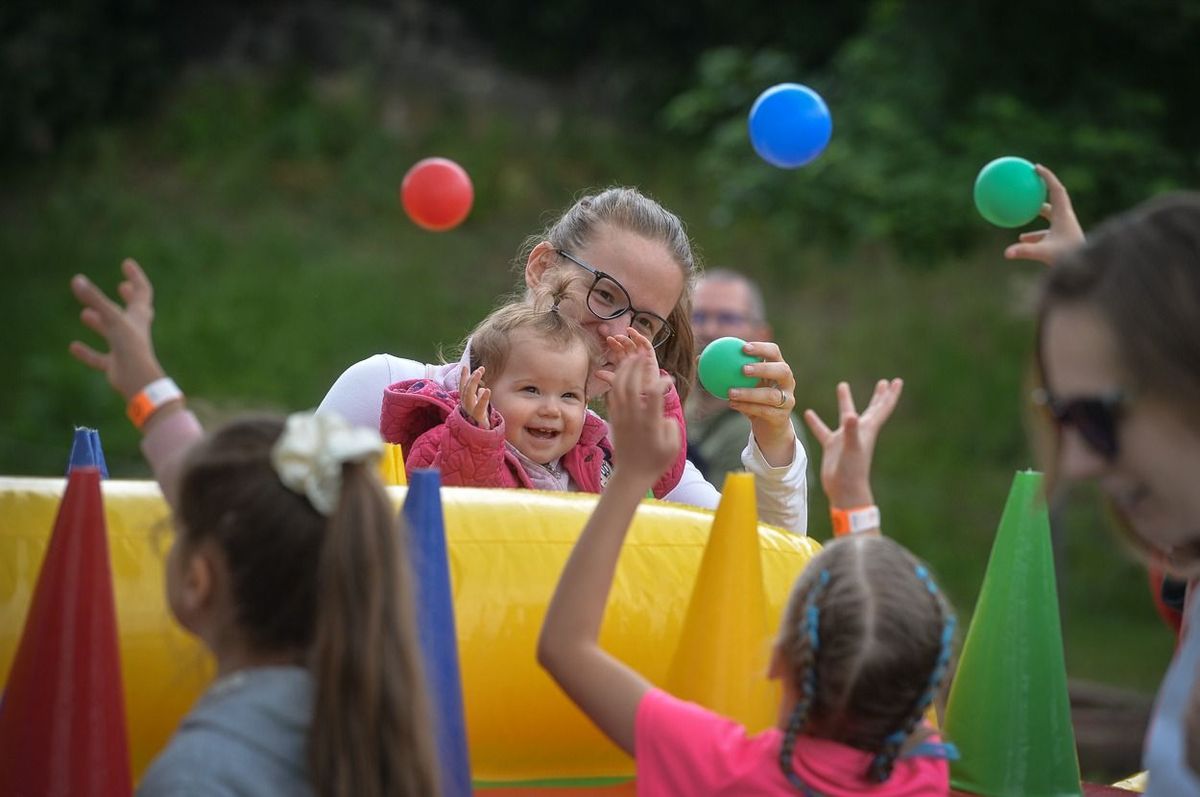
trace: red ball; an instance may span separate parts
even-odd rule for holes
[[[429,157],[414,164],[405,175],[400,188],[400,197],[403,208],[412,221],[423,228],[433,231],[446,231],[459,225],[469,214],[474,198],[473,186],[467,172],[454,161],[439,157]]]

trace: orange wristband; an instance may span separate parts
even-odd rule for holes
[[[875,504],[847,509],[830,508],[834,536],[842,536],[878,528],[880,527],[880,510]]]
[[[126,408],[127,415],[135,427],[140,430],[154,413],[166,403],[183,397],[183,393],[174,381],[166,376],[154,381],[147,385],[130,400]]]

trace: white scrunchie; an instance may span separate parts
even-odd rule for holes
[[[301,412],[292,414],[287,418],[285,430],[272,449],[272,463],[282,483],[295,492],[304,494],[315,509],[325,516],[331,515],[337,505],[341,489],[342,465],[347,462],[363,462],[379,458],[384,448],[379,433],[363,427],[354,427],[338,414]]]

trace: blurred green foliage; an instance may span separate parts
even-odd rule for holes
[[[0,6],[0,151],[0,164],[27,153],[45,153],[55,149],[69,130],[93,124],[112,115],[140,110],[163,87],[169,71],[158,25],[159,0],[72,0],[50,3],[33,0],[9,0]]]
[[[692,86],[667,103],[659,116],[663,127],[703,143],[702,170],[723,189],[716,219],[728,221],[750,213],[793,227],[795,239],[840,244],[883,239],[914,259],[963,250],[979,237],[980,221],[972,211],[970,185],[981,166],[999,155],[1014,154],[1051,165],[1072,190],[1082,217],[1095,219],[1134,204],[1152,193],[1197,183],[1200,159],[1192,143],[1200,133],[1200,108],[1190,96],[1188,75],[1196,70],[1194,42],[1200,39],[1200,3],[1094,3],[1040,5],[988,2],[955,4],[876,2],[864,28],[844,44],[823,69],[806,70],[792,50],[721,47],[701,55]],[[825,96],[834,117],[834,137],[824,156],[797,174],[773,169],[755,158],[745,137],[746,111],[764,87],[783,81],[806,82]],[[1155,30],[1172,30],[1166,37],[1145,35],[1143,26],[1152,20]]]
[[[906,394],[879,451],[877,492],[890,532],[931,561],[965,615],[974,601],[1013,471],[1035,464],[1021,420],[1036,265],[1003,263],[998,254],[1012,234],[988,228],[972,209],[970,185],[980,165],[1000,154],[1021,154],[1054,167],[1071,188],[1085,224],[1164,188],[1197,183],[1200,108],[1192,98],[1200,2],[1096,0],[1046,5],[1021,0],[938,3],[869,2],[769,4],[596,4],[575,0],[539,6],[457,0],[451,4],[501,59],[552,79],[538,102],[482,102],[428,73],[384,66],[388,43],[366,46],[378,26],[396,25],[401,4],[357,1],[343,17],[334,5],[305,4],[276,47],[247,45],[236,67],[203,61],[239,21],[269,16],[287,4],[255,3],[239,17],[230,2],[194,8],[154,2],[41,4],[18,0],[0,7],[0,140],[6,177],[0,187],[1,314],[9,333],[1,350],[0,474],[61,474],[74,422],[100,426],[114,476],[145,476],[134,433],[102,378],[70,360],[65,347],[73,337],[95,340],[79,323],[66,281],[81,270],[112,290],[121,257],[134,255],[148,268],[159,292],[156,339],[161,357],[206,418],[250,407],[286,409],[314,406],[346,365],[381,350],[429,360],[454,343],[517,281],[510,264],[522,240],[587,186],[637,184],[686,219],[704,261],[743,269],[764,282],[776,336],[798,376],[797,403],[833,416],[833,384],[845,378],[862,399],[878,376],[905,376]],[[1161,675],[1172,641],[1153,616],[1140,567],[1125,556],[1090,499],[1067,509],[1061,554],[1068,565],[1062,596],[1070,673],[1150,690]],[[745,113],[761,89],[784,80],[805,82],[824,94],[834,114],[834,138],[825,156],[799,172],[782,172],[757,161],[746,138]],[[454,157],[473,175],[477,206],[462,229],[438,236],[420,231],[401,216],[394,193],[407,166],[431,153]],[[812,530],[824,537],[825,504],[813,485]]]
[[[380,351],[434,360],[440,346],[451,347],[517,280],[511,263],[524,234],[532,233],[585,186],[636,183],[682,215],[708,264],[739,266],[764,282],[776,336],[798,376],[797,403],[833,417],[833,384],[845,378],[863,399],[878,376],[905,376],[906,393],[876,458],[877,492],[891,533],[928,559],[965,615],[974,601],[1013,471],[1034,464],[1022,423],[1022,379],[1031,337],[1030,298],[1039,266],[1006,264],[997,256],[1005,237],[983,237],[967,255],[931,257],[915,269],[887,246],[867,245],[835,252],[811,240],[798,245],[793,226],[765,213],[722,217],[724,189],[695,168],[697,150],[640,126],[569,114],[539,131],[519,113],[456,107],[435,93],[393,93],[368,77],[234,74],[217,70],[195,72],[150,119],[80,134],[54,161],[0,186],[0,257],[6,265],[0,312],[12,334],[0,357],[7,386],[0,418],[0,474],[61,474],[74,423],[98,426],[115,477],[147,476],[120,402],[99,376],[71,360],[65,347],[72,338],[96,340],[80,323],[66,282],[81,271],[112,291],[121,257],[136,256],[150,272],[157,289],[156,344],[163,360],[207,420],[247,408],[290,409],[314,406],[346,365]],[[1062,591],[1071,674],[1152,689],[1172,648],[1151,610],[1143,577],[1085,501],[1065,528],[1069,579]],[[461,229],[441,235],[422,232],[402,217],[394,191],[410,163],[430,153],[455,157],[471,172],[479,201]],[[813,484],[811,522],[814,536],[826,536],[826,505]],[[1110,656],[1113,635],[1130,640],[1129,655]]]

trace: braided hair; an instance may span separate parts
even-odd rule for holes
[[[899,754],[944,684],[951,660],[956,623],[954,613],[926,567],[900,545],[884,537],[852,536],[833,542],[814,558],[797,582],[790,600],[777,647],[798,700],[789,717],[778,762],[788,781],[806,794],[810,791],[794,770],[792,758],[798,737],[803,734],[829,739],[873,754],[865,777],[876,783],[888,780]]]

